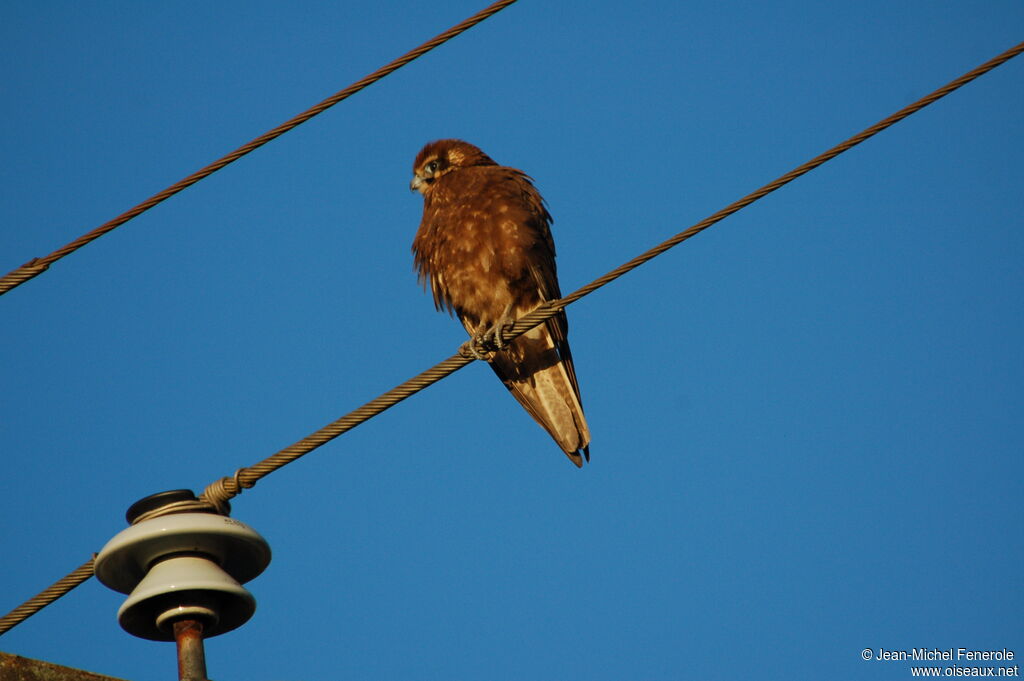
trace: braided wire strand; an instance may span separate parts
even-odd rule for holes
[[[984,74],[1023,52],[1024,46],[1022,42],[947,84],[699,222],[639,255],[559,300],[546,303],[519,319],[501,334],[503,342],[508,342],[555,315],[564,308],[756,201]],[[240,469],[231,477],[222,478],[207,486],[200,498],[217,506],[251,487],[261,478],[306,454],[474,361],[464,344],[458,353],[390,390],[337,420],[252,466]],[[91,560],[0,619],[0,635],[91,577],[93,564]]]
[[[261,478],[321,446],[453,373],[474,361],[467,353],[459,352],[361,406],[295,443],[277,452],[252,466],[238,470],[234,476],[222,478],[207,486],[200,498],[216,504],[226,501],[241,493],[241,488],[251,488]]]
[[[179,181],[118,216],[76,239],[46,256],[35,258],[0,278],[0,296],[46,270],[53,263],[86,245],[192,185],[287,132],[460,34],[517,1],[515,0],[498,0],[477,13],[310,108]]]
[[[55,601],[92,577],[94,570],[94,558],[90,558],[88,561],[46,589],[0,618],[0,634],[4,633],[51,603]]]

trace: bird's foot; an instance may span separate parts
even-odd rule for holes
[[[509,346],[502,338],[503,333],[512,328],[515,320],[509,317],[504,317],[486,330],[473,335],[471,339],[463,345],[460,351],[464,356],[486,361],[490,360],[494,352],[503,350]]]
[[[488,341],[498,350],[504,350],[508,345],[503,338],[503,333],[509,330],[514,326],[515,320],[507,315],[501,318],[487,330],[483,334],[484,338]]]
[[[479,360],[485,361],[489,360],[493,350],[493,344],[485,338],[485,333],[475,335],[468,341],[461,346],[460,353],[464,356]]]

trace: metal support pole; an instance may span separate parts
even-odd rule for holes
[[[198,620],[183,619],[173,622],[173,631],[177,647],[179,681],[208,681],[207,677],[203,639],[203,623]]]

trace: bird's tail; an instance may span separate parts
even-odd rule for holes
[[[583,410],[571,355],[567,343],[557,329],[554,335],[548,327],[549,322],[532,329],[512,342],[506,350],[495,353],[490,365],[514,397],[551,436],[576,466],[582,467],[584,458],[589,461],[590,434]]]

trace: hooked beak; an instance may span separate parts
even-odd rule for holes
[[[422,177],[418,175],[414,175],[410,183],[410,190],[423,192],[424,181]]]

